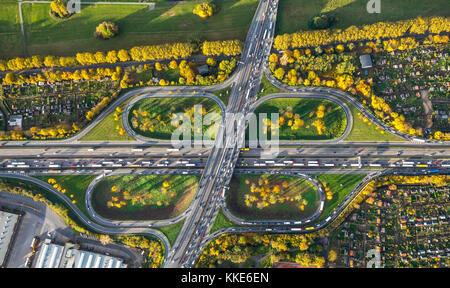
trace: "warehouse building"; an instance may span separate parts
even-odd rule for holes
[[[17,224],[19,219],[19,215],[6,212],[0,210],[0,267],[6,266],[6,262],[9,249],[12,244],[12,242],[15,230]]]
[[[63,246],[51,243],[50,239],[46,239],[42,245],[36,260],[34,267],[37,268],[126,268],[127,266],[122,259],[91,252],[79,250],[78,244],[67,243]]]

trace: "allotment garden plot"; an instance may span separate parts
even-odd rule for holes
[[[231,188],[227,195],[227,206],[234,215],[246,219],[272,219],[276,220],[285,219],[302,219],[313,215],[319,204],[319,195],[313,185],[303,178],[283,175],[236,175],[232,177]]]
[[[0,95],[4,100],[0,104],[4,111],[10,116],[18,117],[21,121],[20,125],[15,126],[11,135],[1,131],[0,137],[6,139],[10,138],[14,140],[26,138],[39,139],[48,139],[63,138],[71,135],[83,127],[89,121],[85,116],[93,109],[98,109],[106,99],[110,99],[115,98],[118,94],[119,89],[117,84],[111,80],[99,81],[84,81],[69,80],[55,83],[41,82],[34,84],[27,84],[6,86],[0,87]]]
[[[337,267],[366,267],[368,260],[366,256],[369,249],[377,249],[381,255],[381,264],[387,267],[402,267],[406,268],[429,267],[440,268],[448,267],[449,262],[448,251],[449,219],[449,177],[444,175],[436,175],[432,176],[398,176],[380,182],[381,186],[367,196],[361,204],[333,233],[331,237],[331,248],[337,252]]]
[[[383,97],[388,104],[392,107],[394,111],[403,115],[407,122],[411,123],[413,127],[423,127],[423,135],[432,136],[436,139],[442,138],[441,134],[450,131],[448,119],[449,116],[448,109],[450,102],[450,78],[449,74],[450,64],[449,60],[450,46],[448,43],[443,43],[433,44],[429,43],[407,51],[383,51],[375,55],[375,59],[376,67],[369,76],[375,78],[375,93]]]
[[[104,178],[95,187],[92,196],[92,202],[94,210],[102,216],[114,220],[146,220],[167,219],[175,217],[184,211],[189,205],[194,196],[198,186],[199,176],[193,175],[119,175]]]

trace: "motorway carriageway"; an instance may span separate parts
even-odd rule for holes
[[[21,171],[46,169],[55,170],[48,173],[60,173],[56,170],[65,169],[70,169],[78,171],[77,173],[85,172],[88,170],[99,170],[104,169],[105,173],[121,168],[150,169],[183,169],[182,173],[186,169],[203,169],[207,162],[207,158],[201,158],[192,159],[180,158],[176,159],[169,158],[163,159],[159,158],[153,159],[146,158],[130,159],[110,159],[106,158],[102,159],[50,159],[46,158],[37,160],[33,159],[16,159],[0,160],[0,170]],[[236,168],[271,169],[300,169],[304,168],[313,169],[328,168],[326,169],[341,168],[348,169],[369,167],[374,169],[379,168],[450,168],[450,160],[441,158],[430,158],[408,159],[396,157],[388,159],[384,158],[361,158],[361,162],[357,157],[345,158],[290,158],[269,158],[265,159],[245,158],[239,158],[236,164]]]
[[[181,150],[166,148],[61,148],[29,148],[25,149],[9,148],[2,148],[0,159],[11,159],[28,158],[32,159],[45,158],[127,158],[161,158],[165,157],[170,158],[189,158],[208,157],[210,149],[206,148],[180,149]],[[325,147],[303,148],[279,147],[278,157],[293,157],[298,158],[303,156],[306,157],[350,157],[354,156],[369,157],[390,157],[394,156],[401,157],[432,157],[438,155],[442,158],[450,157],[450,150],[439,148],[403,148],[399,147],[381,148],[374,148],[366,147],[362,148],[354,147]],[[241,150],[239,156],[246,158],[265,156],[266,150],[259,148],[252,148],[247,151]],[[273,159],[277,155],[272,155]]]

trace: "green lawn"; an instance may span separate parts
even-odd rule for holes
[[[351,111],[353,116],[353,125],[352,129],[350,133],[343,141],[404,141],[403,139],[396,136],[388,132],[381,133],[382,129],[376,129],[377,125],[369,121],[365,122],[360,118],[358,114],[360,114],[359,110],[354,106],[348,103],[347,104]]]
[[[171,245],[173,245],[184,223],[184,220],[179,222],[168,226],[156,228],[158,230],[159,230],[167,237],[170,244]]]
[[[56,183],[62,186],[63,189],[67,189],[65,195],[70,198],[76,201],[75,205],[87,216],[89,215],[86,209],[85,204],[85,193],[87,188],[96,176],[94,175],[52,175],[48,176],[34,176],[37,178],[47,183],[50,178],[56,180]]]
[[[246,219],[301,219],[309,216],[313,214],[319,205],[319,200],[318,193],[312,184],[301,178],[283,175],[234,175],[232,179],[230,191],[227,196],[227,206],[234,215]],[[245,202],[245,195],[251,196],[255,195],[259,198],[258,203],[262,199],[259,195],[259,192],[251,192],[250,188],[253,182],[258,186],[259,179],[268,179],[268,184],[260,187],[269,187],[270,191],[267,192],[268,198],[271,195],[277,195],[288,199],[282,202],[278,200],[265,207],[258,208],[254,202],[252,206],[247,206]],[[307,201],[303,211],[299,208],[301,200],[289,201],[297,195],[301,195],[301,198]],[[284,180],[288,183],[288,188],[281,188],[281,192],[277,193],[272,190],[275,185],[281,185]],[[269,198],[265,202],[270,202]],[[248,179],[249,184],[245,183]]]
[[[216,231],[223,229],[232,227],[238,225],[233,224],[230,220],[229,221],[220,209],[210,230],[210,234],[214,233]]]
[[[226,88],[212,92],[212,94],[216,95],[217,97],[221,99],[225,106],[227,106],[231,90],[231,87],[228,87]]]
[[[197,190],[199,175],[118,175],[108,177],[98,183],[93,192],[92,201],[94,208],[99,214],[109,219],[122,220],[136,220],[167,219],[175,217],[184,211],[189,205]],[[167,184],[166,188],[163,184]]]
[[[147,6],[141,5],[82,5],[81,13],[76,14],[65,20],[55,20],[49,14],[49,4],[23,4],[23,10],[28,50],[29,54],[49,54],[61,56],[73,55],[78,52],[91,51],[103,51],[124,48],[130,48],[137,45],[156,44],[179,41],[187,41],[195,39],[217,40],[236,39],[244,40],[249,26],[257,6],[258,0],[217,0],[215,2],[220,10],[216,15],[207,19],[202,19],[192,13],[193,8],[202,1],[193,1],[186,3],[163,2],[157,3],[154,10],[149,10]],[[110,21],[118,23],[120,35],[106,41],[96,39],[92,36],[96,26],[103,21]]]
[[[258,99],[270,94],[284,92],[284,91],[278,88],[271,84],[271,83],[264,74],[261,79],[260,87],[259,88],[259,92],[257,97]]]
[[[196,98],[149,98],[141,100],[134,104],[130,111],[128,118],[131,127],[136,133],[150,138],[170,140],[173,133],[178,128],[171,124],[171,113],[191,113],[191,110],[194,106],[199,105],[204,108],[206,113],[204,116],[209,113],[217,113],[220,120],[221,110],[218,104],[213,100],[206,98],[194,97]],[[208,135],[212,139],[214,138],[217,126],[212,123],[212,125],[203,125],[201,133],[204,135]],[[194,121],[192,115],[194,114],[190,114],[191,124],[191,137],[193,140],[194,134]]]
[[[1,0],[0,3],[0,58],[8,58],[18,56],[23,56],[23,51],[22,40],[20,31],[19,10],[17,2],[12,0]]]
[[[333,210],[354,187],[367,175],[355,174],[320,174],[311,176],[318,179],[322,184],[326,184],[330,189],[331,192],[333,192],[333,199],[325,201],[325,205],[323,213],[313,222],[319,222],[327,217]]]
[[[115,121],[114,117],[115,111],[107,116],[94,127],[84,136],[79,140],[84,141],[131,141],[135,140],[129,135],[125,132],[125,135],[120,135],[117,126],[119,126],[119,128],[123,128],[122,121],[122,113],[120,113],[119,119]],[[122,103],[118,106],[124,111],[127,104],[133,98],[130,98]]]
[[[308,30],[307,22],[313,16],[321,12],[330,12],[338,18],[337,23],[332,28],[346,28],[352,25],[360,26],[358,25],[370,24],[381,21],[390,21],[403,20],[421,16],[449,16],[449,10],[444,7],[448,7],[448,1],[444,0],[422,1],[424,0],[407,0],[381,1],[381,13],[377,13],[371,14],[367,13],[366,7],[368,0],[280,0],[276,28],[276,34],[291,33],[301,30]]]
[[[283,116],[285,120],[283,125],[279,128],[279,140],[326,140],[333,139],[340,136],[343,132],[345,130],[346,122],[345,114],[341,107],[328,100],[314,99],[299,99],[281,98],[267,101],[263,103],[255,109],[255,114],[263,113],[267,113],[267,117],[270,118],[270,113],[280,113],[280,118]],[[315,126],[311,125],[317,120],[316,114],[312,115],[311,113],[315,113],[320,105],[324,105],[326,109],[324,117],[322,119],[326,127],[324,131],[322,131],[322,135],[319,134]],[[300,118],[305,123],[296,130],[292,130],[288,120],[294,121],[294,116],[291,119],[281,113],[281,111],[287,111],[290,106],[293,114],[299,114]]]

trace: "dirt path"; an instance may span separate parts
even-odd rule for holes
[[[18,4],[19,14],[20,24],[22,40],[23,48],[24,58],[26,58],[27,57],[26,44],[24,29],[23,21],[22,10],[22,2],[19,2]]]
[[[420,93],[423,104],[424,109],[426,117],[426,123],[425,128],[431,128],[433,125],[432,115],[433,111],[432,103],[429,98],[429,91],[427,90],[421,90]]]

